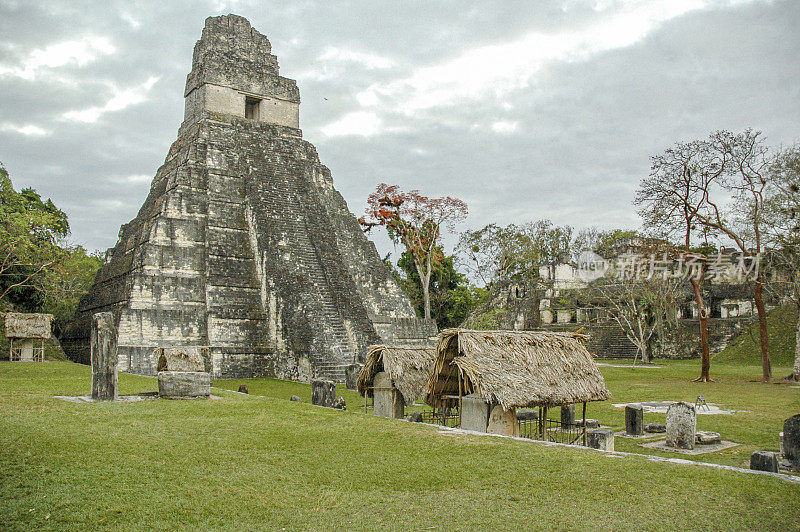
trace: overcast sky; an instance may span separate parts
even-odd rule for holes
[[[640,179],[648,174],[650,157],[678,141],[705,137],[714,129],[761,129],[771,145],[800,141],[800,0],[731,0],[551,0],[515,2],[413,2],[121,1],[62,1],[0,0],[0,160],[8,169],[16,188],[33,187],[68,213],[74,241],[94,250],[114,246],[119,226],[135,216],[182,120],[185,78],[206,17],[230,12],[246,16],[254,27],[270,39],[283,76],[296,79],[301,93],[301,129],[332,173],[352,212],[361,215],[367,195],[382,181],[433,196],[452,195],[466,200],[471,214],[461,228],[545,219],[578,227],[638,227],[640,223],[631,202]]]

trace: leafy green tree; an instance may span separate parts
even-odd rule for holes
[[[441,329],[459,326],[485,295],[485,290],[469,286],[466,276],[455,270],[453,256],[444,256],[431,276],[430,285],[430,303],[431,317],[436,320],[437,326]],[[401,284],[408,295],[419,314],[424,314],[424,299],[422,293],[422,287],[419,281],[413,261],[408,252],[403,252],[397,264],[402,273]]]
[[[68,246],[63,250],[61,260],[48,269],[45,275],[40,281],[42,297],[41,311],[54,314],[53,328],[58,337],[66,324],[73,316],[81,297],[87,292],[103,262],[99,252],[87,253],[83,246]]]
[[[31,188],[16,192],[6,169],[0,165],[0,310],[16,309],[30,311],[35,310],[42,305],[42,282],[50,269],[63,259],[63,251],[58,245],[70,233],[66,214],[55,206],[51,200],[43,201],[37,192]]]

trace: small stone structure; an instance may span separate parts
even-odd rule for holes
[[[574,404],[567,405],[561,405],[561,424],[564,429],[568,428],[575,424],[575,419]]]
[[[347,390],[357,390],[357,384],[360,373],[363,366],[362,364],[355,363],[350,365],[345,368],[345,382]]]
[[[643,409],[641,405],[632,405],[630,404],[625,407],[625,423],[626,429],[625,431],[627,435],[635,436],[639,436],[643,434],[644,425],[643,420]]]
[[[479,432],[486,432],[488,426],[490,410],[490,406],[482,397],[477,394],[472,394],[463,396],[461,406],[461,429]]]
[[[782,440],[783,446],[783,453],[795,470],[800,470],[800,413],[785,420],[783,428],[783,436]]]
[[[409,413],[406,417],[406,421],[410,422],[419,423],[423,422],[423,417],[421,412],[414,411],[416,412],[414,412]]]
[[[777,473],[778,471],[778,461],[776,453],[767,451],[756,451],[752,453],[750,461],[750,469],[753,470],[765,471]]]
[[[387,372],[379,372],[373,378],[372,388],[373,390],[373,399],[374,415],[381,417],[400,419],[404,418],[404,407],[405,405],[403,397],[397,390],[393,383],[391,378]]]
[[[656,423],[644,423],[644,431],[648,433],[666,433],[666,427],[664,424]]]
[[[153,357],[157,360],[159,396],[165,398],[188,398],[209,397],[211,392],[209,352],[208,347],[198,346],[174,346],[154,349]]]
[[[35,313],[7,313],[5,319],[5,333],[9,341],[9,361],[36,361],[40,362],[44,361],[44,341],[51,338],[51,323],[54,315]]]
[[[614,451],[614,432],[610,429],[594,428],[586,431],[586,438],[587,446],[591,448],[607,451]]]
[[[669,407],[666,417],[666,446],[681,449],[694,449],[696,438],[696,411],[693,405],[683,402],[677,402]]]
[[[329,380],[316,379],[312,381],[312,405],[333,408],[336,396],[336,386],[334,382]]]
[[[116,344],[117,332],[113,312],[101,312],[93,315],[92,322],[90,344],[90,359],[92,372],[91,377],[91,395],[93,400],[112,401],[118,398],[117,344]]]
[[[506,410],[500,405],[494,405],[491,410],[486,430],[487,433],[518,437],[520,434],[520,429],[518,421],[513,408]]]

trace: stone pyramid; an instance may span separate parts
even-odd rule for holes
[[[381,342],[424,343],[437,332],[433,321],[417,319],[412,307],[334,186],[329,169],[320,163],[315,147],[303,139],[299,126],[299,92],[295,81],[280,76],[269,40],[238,15],[208,17],[202,36],[195,46],[191,73],[187,77],[184,120],[164,162],[153,180],[149,194],[135,219],[121,227],[118,239],[60,341],[71,359],[88,362],[90,318],[96,312],[113,311],[118,324],[119,370],[142,374],[156,373],[155,347],[196,345],[209,347],[209,366],[214,377],[272,376],[300,381],[320,376],[342,381],[345,366],[364,353],[368,345]]]

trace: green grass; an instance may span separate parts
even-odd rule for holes
[[[216,390],[221,399],[100,404],[72,404],[53,399],[53,394],[85,395],[89,382],[89,368],[63,361],[40,364],[0,363],[0,529],[245,529],[356,528],[426,529],[529,528],[562,529],[608,528],[631,529],[783,529],[800,527],[800,486],[773,478],[702,467],[652,462],[638,456],[611,456],[582,449],[568,449],[498,438],[443,434],[433,427],[320,408],[285,400],[294,393],[308,400],[308,386],[263,379],[246,381],[252,395],[260,391],[276,397],[245,396]],[[758,367],[711,367],[720,382],[700,386],[686,381],[697,372],[696,363],[676,363],[657,370],[603,368],[616,401],[653,398],[692,399],[699,388],[711,402],[750,403],[748,422],[701,417],[701,429],[708,423],[731,432],[725,437],[753,439],[753,446],[774,447],[780,419],[798,410],[797,389],[749,382],[758,372]],[[120,389],[123,394],[155,389],[154,379],[121,374]],[[622,412],[606,404],[589,410],[597,418],[622,421]],[[238,388],[237,381],[218,381],[217,385]],[[757,427],[748,426],[764,417]]]
[[[773,366],[792,366],[795,356],[796,338],[797,308],[793,305],[787,305],[771,310],[767,316],[767,326],[771,361]],[[714,357],[714,361],[760,365],[761,360],[758,323],[754,322],[738,336],[722,351]],[[779,373],[773,370],[773,376],[782,377],[789,374],[790,372]]]

